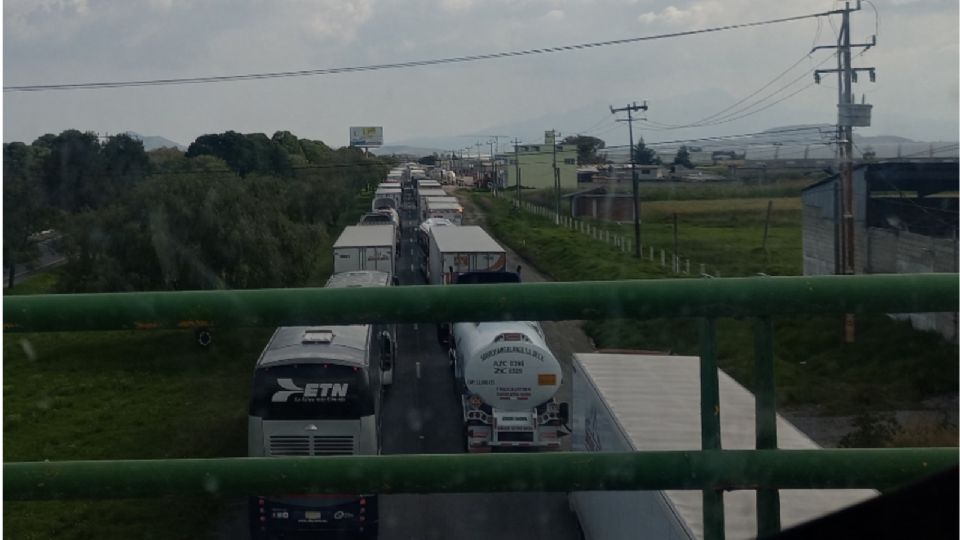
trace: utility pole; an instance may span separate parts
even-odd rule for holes
[[[835,267],[836,273],[850,275],[856,273],[855,256],[855,228],[853,178],[853,126],[870,126],[872,105],[855,104],[851,85],[857,81],[857,72],[865,71],[869,73],[870,82],[876,82],[875,67],[855,68],[851,65],[851,48],[856,47],[866,50],[876,45],[875,34],[869,43],[851,44],[850,13],[861,9],[861,1],[857,0],[855,9],[850,7],[850,2],[845,2],[845,8],[831,12],[842,14],[842,23],[837,45],[827,45],[814,47],[811,52],[818,49],[837,49],[838,67],[834,69],[816,70],[813,75],[816,83],[820,82],[822,73],[838,73],[839,85],[838,90],[837,157],[840,173],[841,221],[838,229],[839,237],[834,240],[841,247],[838,251],[840,255]],[[852,314],[846,314],[844,324],[844,334],[846,342],[853,342],[855,335],[855,321]]]
[[[647,111],[648,107],[645,100],[641,106],[634,102],[621,108],[614,108],[611,104],[610,108],[611,114],[626,111],[628,115],[627,121],[629,130],[630,158],[633,195],[634,219],[634,237],[635,257],[641,258],[641,233],[639,187],[638,178],[636,173],[635,152],[632,129],[632,123],[634,120],[632,113],[640,110]],[[621,118],[616,121],[624,121]]]
[[[556,139],[559,134],[556,130],[551,130],[546,133],[546,139],[551,143],[552,149],[552,167],[554,178],[554,182],[556,198],[556,205],[555,224],[559,225],[560,221],[561,203],[560,181],[559,170],[556,163],[556,153],[557,143]]]
[[[515,149],[515,163],[516,181],[516,185],[517,203],[519,208],[521,201],[521,180],[520,175],[519,152],[519,146],[520,140],[515,137],[513,141]]]
[[[480,149],[483,145],[477,140],[474,146],[476,149],[477,154],[476,157],[476,173],[477,177],[474,184],[479,186],[482,179],[483,170],[482,167],[482,162],[481,158]],[[489,189],[489,185],[485,186]]]
[[[495,142],[492,138],[489,142],[490,146],[491,164],[492,173],[493,177],[494,193],[496,197],[498,185],[497,170],[495,158],[495,154],[494,147]]]

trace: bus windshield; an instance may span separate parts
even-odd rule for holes
[[[329,419],[353,419],[374,414],[374,401],[366,371],[362,368],[332,364],[304,363],[260,368],[255,372],[249,414],[266,420]]]

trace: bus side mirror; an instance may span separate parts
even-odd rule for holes
[[[563,424],[569,424],[569,404],[565,402],[561,402],[559,405],[559,412],[558,416]]]

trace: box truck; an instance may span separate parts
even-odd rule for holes
[[[457,225],[462,225],[464,209],[455,199],[451,202],[443,199],[450,199],[446,197],[428,197],[426,200],[426,206],[422,215],[422,220],[430,218],[443,218],[448,220]]]
[[[347,226],[333,246],[334,266],[334,273],[362,270],[375,270],[395,275],[395,228],[392,223],[381,225]]]
[[[427,279],[430,284],[454,284],[459,276],[466,273],[483,272],[504,272],[506,268],[506,251],[479,226],[446,226],[429,228],[430,244],[427,264],[428,274]]]

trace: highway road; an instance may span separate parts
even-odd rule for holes
[[[14,285],[26,278],[43,271],[65,263],[66,259],[62,254],[57,251],[57,245],[61,238],[58,234],[56,237],[48,238],[37,243],[39,255],[36,259],[24,264],[19,264],[15,276]],[[3,274],[3,287],[6,288],[9,282],[9,268],[4,267]]]
[[[500,493],[488,494],[398,495],[381,497],[380,538],[385,539],[522,539],[575,539],[579,537],[576,519],[568,509],[566,495],[561,493]],[[446,350],[437,340],[435,324],[401,325],[398,343],[398,363],[394,383],[386,395],[383,420],[383,453],[388,454],[417,453],[459,453],[465,451],[459,409]],[[415,239],[416,216],[413,210],[404,210],[403,246],[397,272],[401,285],[424,284],[425,280],[419,271],[420,255]]]
[[[576,519],[569,509],[565,493],[478,493],[480,494],[386,495],[380,498],[380,540],[456,539],[461,540],[481,539],[572,540],[580,538]],[[392,385],[385,395],[382,420],[382,453],[387,454],[424,454],[461,453],[465,451],[460,412],[446,349],[438,342],[435,324],[398,325],[398,357]],[[404,210],[401,256],[396,267],[401,285],[426,284],[419,268],[421,253],[415,239],[416,215],[414,210]],[[224,512],[214,525],[214,537],[233,540],[247,538],[246,499],[237,497],[226,501]],[[590,347],[580,338],[567,336],[554,322],[544,326],[549,345],[562,360],[565,370],[564,384],[558,396],[569,400],[570,387],[569,366],[570,339],[577,343],[573,348]],[[515,268],[515,256],[511,253],[508,260]],[[533,278],[525,269],[524,277]]]

